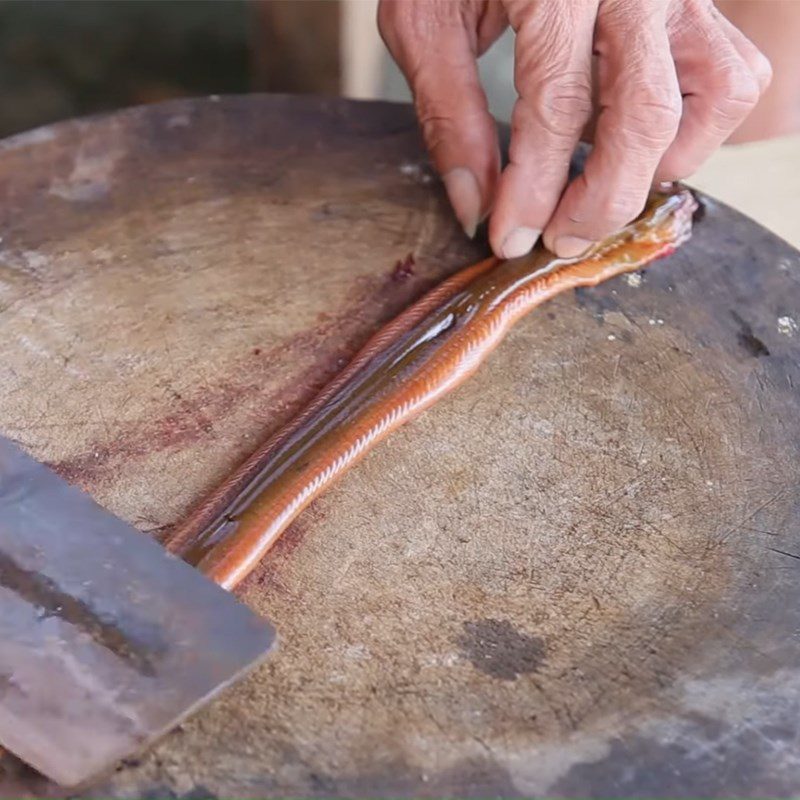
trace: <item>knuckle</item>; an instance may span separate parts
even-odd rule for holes
[[[630,147],[663,150],[671,143],[678,131],[683,110],[683,101],[674,69],[671,64],[660,69],[657,64],[635,76],[628,74],[621,77],[621,87],[616,105],[619,113],[619,124]]]
[[[416,85],[414,93],[414,104],[417,118],[419,122],[423,127],[435,124],[448,115],[443,114],[437,102],[429,92],[425,91],[423,87]]]
[[[417,119],[427,148],[432,153],[436,151],[452,137],[456,128],[455,121],[448,108],[443,108],[436,95],[424,90],[415,87],[414,96],[414,103]]]
[[[448,139],[448,131],[449,127],[445,120],[437,119],[429,119],[421,122],[421,128],[423,136],[427,149],[432,153],[437,151]]]
[[[756,104],[760,96],[760,90],[758,81],[754,73],[743,60],[728,60],[720,66],[715,84],[716,94],[714,101],[715,110],[722,116],[737,119],[751,110]]]
[[[560,3],[540,4],[528,2],[527,6],[536,10],[536,14],[526,19],[524,24],[518,29],[515,47],[514,82],[519,98],[511,123],[521,128],[529,126],[546,133],[550,139],[574,141],[592,114],[592,74],[590,49],[579,45],[574,29],[581,21],[570,22],[570,16]],[[557,8],[566,13],[556,13]]]
[[[445,161],[451,141],[446,129],[438,126],[428,126],[423,129],[423,137],[427,151],[435,169],[440,172],[444,169]]]
[[[493,120],[486,110],[478,105],[468,108],[461,108],[456,111],[445,107],[436,100],[422,94],[415,98],[416,113],[424,141],[429,151],[435,156],[449,149],[456,143],[473,146],[477,148],[484,147],[487,141],[491,141],[495,131]]]
[[[380,0],[377,12],[377,25],[380,35],[388,47],[398,35],[402,36],[407,25],[407,20],[402,5],[396,0]]]
[[[645,85],[639,87],[629,98],[623,113],[623,125],[632,146],[638,146],[643,149],[656,150],[665,149],[674,139],[677,133],[682,113],[682,101],[678,90],[659,90],[652,85]]]
[[[419,123],[425,143],[429,151],[434,152],[451,140],[456,130],[454,120],[444,114],[438,113],[432,109],[420,111],[420,103],[417,104]]]
[[[377,15],[377,27],[384,41],[392,52],[409,50],[418,53],[433,48],[444,32],[463,27],[459,4],[443,0],[429,0],[425,2],[407,2],[407,0],[379,0]]]
[[[645,201],[634,193],[617,192],[606,197],[600,204],[598,211],[598,217],[607,228],[609,233],[621,228],[639,215],[643,209]]]
[[[543,129],[551,138],[571,143],[581,131],[591,115],[592,107],[591,87],[587,76],[582,73],[566,73],[552,77],[546,77],[538,81],[534,91],[522,95],[514,110],[512,124],[514,129],[523,131],[533,126]]]
[[[487,99],[480,86],[469,78],[464,78],[460,84],[460,93],[454,98],[448,90],[448,84],[442,82],[435,70],[426,69],[418,69],[412,76],[413,96],[416,115],[420,124],[460,125],[471,131],[477,126],[484,127],[490,119]],[[453,73],[457,78],[460,73]]]
[[[759,51],[754,58],[753,64],[751,64],[751,68],[758,83],[760,91],[763,92],[771,83],[773,75],[772,65],[767,57]]]
[[[560,75],[543,82],[538,104],[543,124],[548,125],[557,130],[567,128],[570,134],[583,127],[590,115],[592,108],[591,87],[587,78],[583,73]]]

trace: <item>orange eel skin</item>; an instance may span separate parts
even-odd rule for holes
[[[242,466],[175,529],[166,545],[223,587],[231,590],[253,569],[286,528],[308,504],[365,455],[380,440],[454,389],[474,372],[520,317],[560,292],[577,287],[593,286],[619,274],[635,270],[669,253],[689,237],[696,203],[690,193],[680,190],[669,194],[653,195],[640,218],[578,259],[561,260],[539,247],[527,257],[506,261],[490,258],[449,277],[376,333],[338,376],[298,416],[261,446]]]

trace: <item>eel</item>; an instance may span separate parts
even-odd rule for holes
[[[334,481],[365,456],[375,444],[470,377],[518,319],[553,296],[576,287],[592,286],[622,273],[637,270],[670,253],[690,236],[696,203],[690,192],[681,189],[651,196],[641,217],[577,259],[558,259],[540,246],[527,256],[506,261],[492,257],[464,269],[447,278],[374,334],[350,362],[299,415],[278,431],[173,530],[165,545],[226,589],[233,589],[255,566],[299,513]]]

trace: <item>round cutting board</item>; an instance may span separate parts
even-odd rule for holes
[[[430,796],[780,796],[800,788],[795,724],[800,714],[800,426],[800,254],[733,210],[708,200],[691,242],[642,273],[560,297],[522,321],[474,379],[390,439],[301,516],[238,593],[275,622],[280,650],[259,671],[87,795],[101,797]],[[424,157],[410,106],[327,99],[252,96],[181,101],[47,127],[0,145],[0,431],[143,531],[159,537],[345,363],[371,332],[443,276],[485,254],[487,245],[465,240]],[[0,794],[54,791],[4,759]]]

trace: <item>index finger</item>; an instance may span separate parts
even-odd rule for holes
[[[597,123],[594,148],[587,159],[584,172],[568,186],[544,234],[545,245],[562,258],[575,257],[637,216],[643,208],[659,161],[677,134],[681,113],[681,97],[666,31],[665,4],[640,2],[634,7],[619,0],[607,0],[599,8],[597,31],[599,97],[601,108]]]
[[[412,89],[417,115],[430,156],[445,185],[450,201],[467,235],[472,237],[478,224],[491,205],[500,168],[500,155],[496,124],[489,111],[487,100],[479,79],[476,44],[472,39],[456,3],[418,3],[383,0],[380,6],[379,28],[389,49]]]
[[[522,256],[532,248],[556,207],[568,177],[570,159],[591,111],[591,60],[592,44],[597,2],[579,3],[550,0],[545,3],[529,0],[514,7],[509,19],[517,34],[515,48],[515,83],[519,96],[513,111],[509,161],[501,176],[490,226],[490,238],[494,252],[499,256],[509,258]]]

